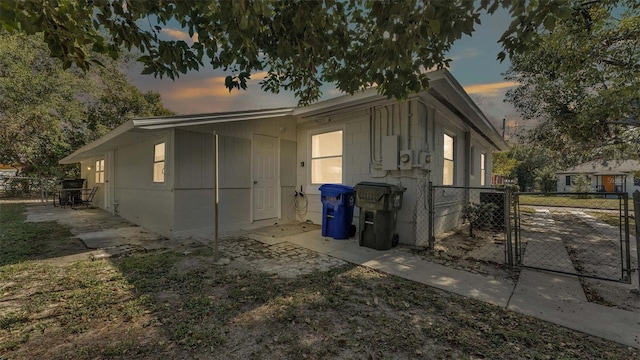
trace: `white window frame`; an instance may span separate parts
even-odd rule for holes
[[[95,166],[94,170],[95,174],[95,183],[98,184],[104,184],[105,182],[105,166],[104,168],[105,160],[103,159],[99,159],[95,161]]]
[[[480,185],[485,187],[486,183],[486,158],[487,158],[485,153],[481,153],[480,156]]]
[[[335,127],[336,126],[326,128],[308,131],[307,136],[307,147],[308,151],[307,164],[304,165],[308,168],[307,173],[307,193],[320,194],[319,188],[323,183],[313,183],[313,159],[341,157],[342,161],[341,178],[339,185],[344,183],[344,170],[345,166],[344,162],[345,152],[345,130],[343,126]],[[323,157],[313,157],[313,137],[319,135],[340,131],[342,134],[342,150],[341,155],[337,156]]]
[[[456,153],[455,149],[456,145],[456,137],[444,132],[442,149],[443,149],[443,168],[442,166],[443,171],[442,184],[445,186],[455,186],[455,165]],[[444,150],[447,139],[447,137],[451,139],[452,147],[452,158],[448,159]],[[445,168],[448,162],[452,163],[451,167],[450,182],[445,177],[446,173],[445,172]]]
[[[164,184],[166,179],[165,175],[166,171],[165,172],[166,166],[166,156],[167,144],[165,140],[158,142],[154,143],[153,149],[152,166],[152,182],[155,184]],[[164,149],[164,153],[161,160],[156,160],[156,150],[159,145],[163,145]],[[162,178],[161,182],[156,180],[156,164],[162,164],[162,170],[161,172]]]

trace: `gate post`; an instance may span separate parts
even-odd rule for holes
[[[631,281],[631,273],[632,269],[630,249],[630,242],[629,219],[629,204],[628,194],[624,193],[622,196],[623,206],[623,214],[624,238],[624,251],[625,257],[624,262],[626,262],[626,273],[627,274],[623,273],[623,279],[625,278]],[[624,273],[624,267],[623,270]]]
[[[637,263],[639,283],[639,290],[640,288],[640,241],[638,240],[640,236],[640,191],[636,190],[633,195],[634,214],[635,224],[635,234],[637,254]]]
[[[428,187],[428,197],[429,197],[428,201],[429,211],[429,231],[428,246],[430,250],[434,251],[435,239],[435,227],[434,220],[435,222],[434,205],[434,194],[433,183],[429,180]]]
[[[43,201],[44,203],[46,198],[45,189],[45,179],[46,178],[42,177],[40,179],[40,196],[41,204]]]
[[[510,270],[514,269],[513,268],[513,253],[512,248],[511,219],[510,212],[511,198],[512,196],[510,188],[505,188],[504,205],[504,221],[505,237],[507,257],[507,263]]]

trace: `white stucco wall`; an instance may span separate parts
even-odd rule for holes
[[[174,237],[211,237],[213,232],[213,135],[214,131],[220,135],[219,182],[219,212],[218,221],[220,234],[253,226],[251,146],[253,134],[258,134],[278,138],[279,148],[279,201],[280,213],[272,222],[294,221],[293,197],[295,181],[287,178],[286,169],[295,168],[295,121],[290,117],[277,118],[195,126],[176,131],[176,180],[174,192],[175,228]]]
[[[115,161],[115,192],[114,197],[116,213],[124,218],[167,237],[173,237],[174,221],[173,210],[174,206],[173,195],[173,130],[155,132],[152,137],[131,145],[125,146],[117,149],[117,161]],[[154,145],[164,141],[166,145],[165,183],[153,183],[153,169]]]
[[[456,186],[480,186],[479,171],[480,152],[487,153],[486,186],[490,187],[491,171],[491,155],[490,146],[447,109],[434,101],[427,104],[416,99],[401,104],[389,100],[375,104],[377,114],[383,113],[382,117],[386,119],[387,109],[393,120],[393,125],[381,130],[376,130],[373,137],[375,142],[381,131],[385,135],[399,135],[399,150],[412,149],[414,167],[410,170],[385,171],[371,162],[370,153],[370,146],[372,139],[370,120],[371,106],[322,114],[320,124],[313,118],[300,120],[297,133],[297,190],[302,186],[308,200],[306,212],[297,219],[301,221],[309,220],[318,224],[322,224],[322,206],[319,185],[312,185],[310,179],[311,152],[309,143],[312,135],[323,132],[343,130],[343,184],[353,186],[362,181],[372,181],[402,186],[407,189],[403,196],[403,204],[398,214],[396,231],[399,235],[401,243],[419,245],[426,245],[428,240],[428,212],[426,204],[427,183],[432,180],[436,184],[442,184],[444,132],[455,138],[455,169],[454,173]],[[464,163],[469,159],[468,150],[474,145],[475,176],[470,178],[468,168]],[[431,161],[423,168],[418,165],[421,151],[430,154]],[[355,207],[353,224],[359,225],[359,209]],[[472,131],[467,144],[465,133],[468,131]]]

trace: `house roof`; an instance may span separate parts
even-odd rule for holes
[[[498,150],[508,150],[509,146],[484,114],[449,71],[445,69],[429,72],[429,91],[408,97],[408,99],[425,97],[428,93],[462,119],[467,125],[475,130]],[[373,88],[351,95],[341,96],[323,101],[304,107],[293,109],[293,115],[304,118],[315,117],[320,117],[324,114],[342,109],[365,106],[379,101],[386,100],[386,96],[378,94],[377,89]]]
[[[105,152],[121,146],[135,143],[153,135],[152,130],[171,128],[183,126],[233,122],[286,116],[291,114],[292,108],[280,108],[276,109],[256,110],[204,114],[182,115],[156,117],[138,118],[129,120],[97,140],[82,147],[58,162],[61,164],[70,164],[99,155]]]
[[[596,160],[578,165],[574,167],[566,169],[567,170],[558,171],[557,174],[577,174],[600,175],[623,175],[631,173],[635,171],[640,171],[640,161],[636,160],[630,160]]]
[[[138,142],[153,135],[151,130],[164,129],[188,126],[273,118],[287,116],[296,116],[302,118],[317,116],[321,114],[364,105],[387,99],[385,95],[379,95],[376,89],[370,89],[353,95],[345,95],[313,104],[306,107],[269,109],[201,114],[140,118],[129,120],[99,139],[82,147],[60,161],[61,164],[70,164],[102,154],[117,147]],[[451,74],[445,69],[429,73],[430,87],[428,92],[411,96],[414,98],[429,95],[433,96],[445,106],[458,115],[467,125],[475,130],[498,150],[507,150],[509,147],[486,117]]]

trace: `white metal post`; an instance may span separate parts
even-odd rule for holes
[[[636,245],[637,255],[636,262],[638,269],[639,291],[640,289],[640,231],[640,191],[636,190],[633,194],[634,213],[635,223],[635,227],[636,235],[635,233]]]

